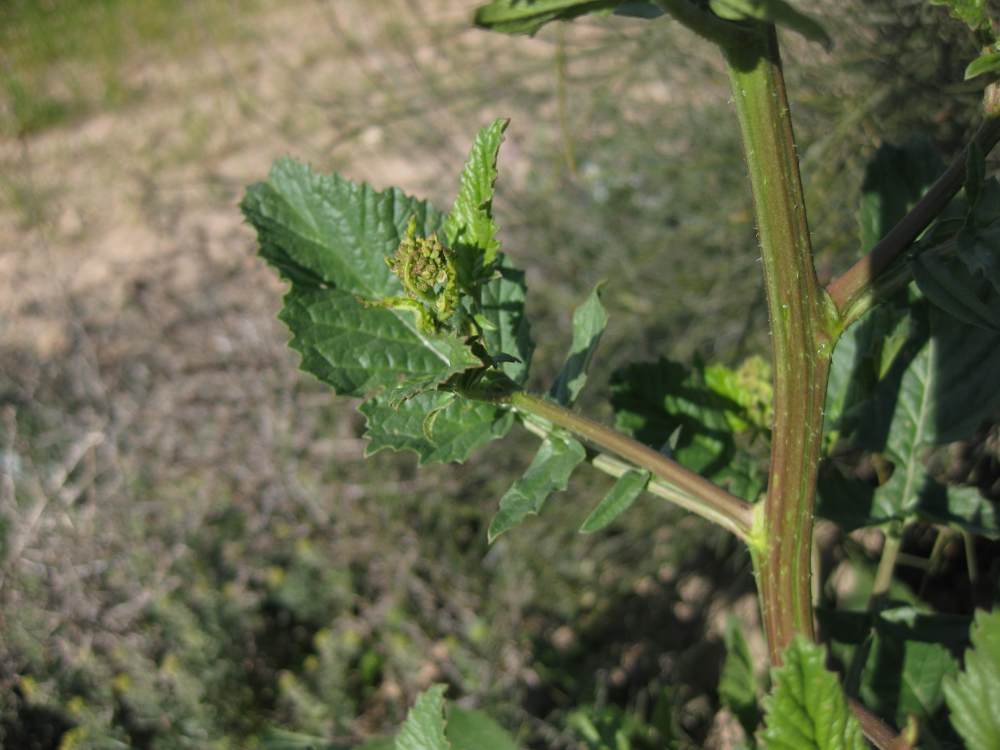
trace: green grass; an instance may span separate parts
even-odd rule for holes
[[[211,0],[195,3],[179,3],[174,0],[6,0],[0,4],[0,135],[21,137],[63,124],[96,109],[119,106],[141,93],[137,84],[129,80],[129,65],[138,59],[168,55],[171,51],[190,50],[210,40],[216,42],[237,30],[239,20],[254,7],[256,0],[239,0],[235,3]]]

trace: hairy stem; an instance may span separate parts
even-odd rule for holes
[[[504,401],[524,414],[542,419],[628,462],[623,463],[600,453],[592,459],[596,467],[614,476],[619,476],[633,466],[649,470],[654,476],[648,490],[686,509],[720,525],[745,540],[749,539],[753,513],[752,506],[727,492],[713,483],[654,450],[623,434],[543,398],[519,391],[504,397]],[[545,426],[535,423],[534,430],[544,430]]]
[[[772,663],[780,663],[781,653],[798,633],[814,639],[813,619],[810,595],[812,537],[816,479],[821,446],[823,409],[836,315],[816,279],[797,157],[776,36],[772,25],[757,24],[747,27],[740,43],[724,46],[753,194],[769,313],[773,353],[775,406],[768,488],[762,529],[755,529],[753,554],[760,591],[765,629]]]

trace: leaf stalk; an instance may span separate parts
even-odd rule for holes
[[[604,452],[593,454],[592,461],[595,467],[613,476],[619,476],[634,467],[650,470],[654,476],[647,487],[649,491],[727,529],[745,541],[749,541],[753,522],[753,506],[671,459],[624,434],[543,398],[520,391],[503,397],[505,403],[528,417],[524,422],[530,430],[546,435],[550,429],[530,417],[539,418],[600,448]]]

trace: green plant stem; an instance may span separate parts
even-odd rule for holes
[[[869,598],[868,607],[869,611],[875,611],[882,608],[889,593],[892,581],[902,544],[902,536],[889,530],[886,534],[880,559]]]
[[[704,478],[654,450],[623,434],[543,398],[523,392],[516,392],[502,398],[504,402],[526,415],[540,418],[628,462],[624,463],[604,454],[597,454],[592,461],[596,467],[614,476],[619,476],[633,466],[649,470],[654,476],[648,487],[649,491],[721,526],[747,541],[752,527],[753,507]],[[536,424],[535,431],[546,429]]]
[[[844,329],[874,306],[887,293],[882,284],[883,275],[892,264],[920,235],[943,210],[963,185],[966,172],[966,160],[971,143],[955,159],[918,202],[867,254],[846,271],[831,281],[826,288],[841,319],[841,324]],[[1000,117],[992,116],[983,121],[971,141],[980,148],[983,154],[988,154],[1000,140]],[[898,289],[898,279],[891,285]]]
[[[754,199],[770,321],[773,356],[775,413],[767,497],[762,528],[756,528],[751,548],[760,591],[764,624],[772,663],[780,664],[782,652],[798,633],[814,639],[813,617],[810,597],[812,533],[816,483],[822,436],[823,408],[835,326],[835,313],[815,274],[798,163],[776,35],[772,24],[748,24],[740,42],[724,46]]]

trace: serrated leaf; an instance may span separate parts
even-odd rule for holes
[[[944,689],[953,725],[965,741],[969,750],[991,750],[1000,746],[1000,652],[1000,609],[989,613],[977,611],[971,635],[973,648],[964,653],[964,670],[956,677],[949,678],[945,683]]]
[[[489,526],[488,537],[490,543],[503,533],[518,525],[529,515],[537,515],[551,492],[564,490],[573,471],[587,456],[584,447],[575,439],[558,435],[549,435],[542,443],[533,461],[522,477],[518,479],[501,499],[499,509]]]
[[[249,223],[257,230],[261,256],[289,280],[308,287],[330,286],[371,299],[400,295],[403,289],[383,259],[395,251],[412,216],[416,218],[418,235],[431,235],[439,228],[442,217],[433,207],[396,189],[377,192],[368,185],[355,183],[336,175],[322,175],[289,157],[275,161],[267,181],[249,186],[240,207]]]
[[[483,278],[496,257],[499,247],[492,215],[492,201],[497,172],[496,164],[505,129],[510,121],[506,119],[498,119],[478,132],[462,172],[457,197],[443,225],[443,233],[447,244],[456,254],[456,266],[460,285],[469,291]]]
[[[440,215],[427,205],[395,189],[379,192],[339,177],[316,174],[307,166],[286,158],[275,163],[267,182],[250,186],[240,208],[257,231],[261,255],[292,283],[280,316],[293,334],[291,345],[302,355],[301,367],[333,387],[338,394],[358,396],[399,385],[415,390],[436,385],[455,374],[482,364],[467,345],[456,336],[428,334],[420,330],[413,311],[386,309],[365,302],[401,295],[402,287],[384,260],[395,251],[412,217],[416,219],[418,231],[432,233],[440,223]]]
[[[736,21],[750,19],[769,22],[787,28],[800,34],[809,40],[817,42],[829,49],[833,47],[833,41],[820,23],[810,16],[797,10],[791,5],[783,0],[709,0],[709,6],[714,13],[724,19]]]
[[[989,25],[989,17],[986,5],[986,0],[930,0],[931,4],[947,6],[952,16],[965,23],[974,30],[982,29]]]
[[[631,469],[618,478],[611,489],[583,523],[580,529],[580,533],[593,533],[606,527],[616,518],[627,510],[643,492],[649,481],[651,475],[648,471]]]
[[[743,727],[749,738],[753,736],[760,721],[760,712],[757,695],[758,685],[750,652],[742,632],[739,619],[731,615],[727,620],[724,636],[726,655],[719,681],[718,692],[721,703],[732,711]]]
[[[476,710],[467,710],[456,707],[449,709],[446,734],[454,750],[518,750],[518,746],[510,736],[500,725],[484,712]]]
[[[417,453],[421,463],[442,462],[463,462],[479,446],[506,435],[513,423],[513,413],[484,403],[457,397],[449,393],[434,391],[420,394],[398,405],[393,405],[387,396],[374,397],[358,408],[366,417],[367,456],[386,448],[398,451],[409,450]]]
[[[395,750],[454,750],[445,735],[444,696],[446,685],[434,685],[418,696],[395,740]]]
[[[557,402],[568,407],[574,403],[585,385],[589,366],[608,321],[608,317],[600,299],[602,284],[598,284],[584,302],[574,310],[572,324],[572,343],[564,363],[548,394]]]
[[[514,357],[519,361],[504,362],[500,369],[516,383],[523,384],[527,377],[534,348],[530,333],[530,327],[524,312],[524,302],[526,294],[525,272],[513,268],[506,256],[500,252],[497,258],[497,274],[482,286],[480,296],[480,312],[493,327],[483,330],[484,344],[489,354],[495,357],[502,354]]]
[[[766,729],[762,732],[762,738],[768,750],[862,750],[866,747],[860,727],[848,709],[846,699],[835,675],[825,668],[825,650],[799,636],[784,652],[782,666],[772,669],[772,692],[764,699]]]
[[[419,331],[411,313],[404,311],[397,313],[385,309],[366,306],[353,295],[336,288],[321,290],[298,290],[294,289],[285,296],[285,305],[279,316],[294,335],[289,345],[302,355],[300,367],[331,386],[340,395],[363,396],[382,388],[431,386],[444,381],[452,375],[482,365],[463,340],[447,335],[430,335]]]
[[[771,365],[760,356],[755,355],[748,358],[735,370],[719,364],[708,365],[704,369],[704,379],[707,387],[724,398],[739,405],[743,413],[725,412],[733,432],[743,432],[752,425],[761,430],[769,430],[773,419],[773,391]]]
[[[535,34],[543,25],[556,20],[570,20],[585,14],[610,12],[617,6],[626,4],[624,0],[494,0],[476,10],[474,21],[479,26],[504,33],[519,34]]]
[[[1000,52],[991,52],[981,55],[967,65],[964,74],[964,80],[969,80],[978,76],[986,74],[995,74],[1000,72]]]

